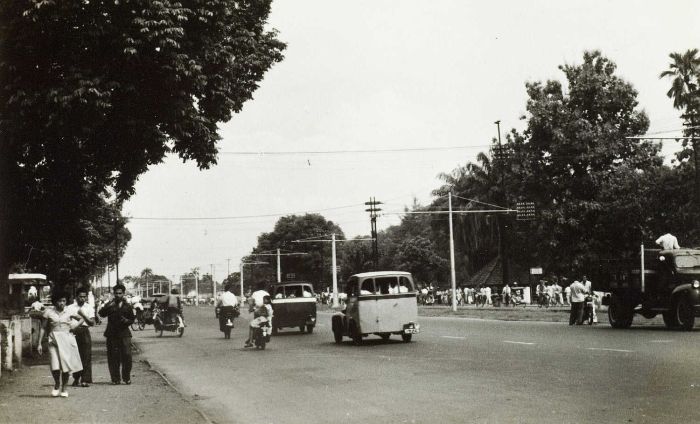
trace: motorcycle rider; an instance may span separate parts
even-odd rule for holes
[[[271,325],[273,313],[271,302],[271,298],[268,294],[263,296],[262,303],[258,308],[253,305],[254,309],[254,319],[250,322],[249,329],[249,336],[245,343],[244,347],[248,348],[254,346],[252,344],[254,333],[263,323],[268,323]],[[255,292],[252,296],[255,303]]]
[[[233,319],[235,316],[235,311],[239,301],[233,292],[233,285],[230,284],[226,286],[225,290],[221,295],[218,301],[217,307],[219,308],[219,319],[220,331],[224,333],[226,338],[230,338],[230,328],[234,328]]]

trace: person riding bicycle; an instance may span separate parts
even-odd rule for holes
[[[271,298],[268,294],[263,297],[262,305],[258,306],[253,305],[254,309],[254,319],[250,322],[249,329],[249,334],[248,338],[245,343],[244,347],[252,347],[253,336],[255,331],[264,323],[271,323],[273,312],[271,302]]]

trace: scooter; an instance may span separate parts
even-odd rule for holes
[[[267,344],[271,339],[271,331],[270,327],[269,322],[263,322],[256,328],[254,328],[253,334],[253,338],[252,342],[255,347],[264,350]]]

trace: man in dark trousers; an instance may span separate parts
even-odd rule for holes
[[[104,335],[106,337],[108,365],[112,384],[120,384],[120,380],[127,384],[131,384],[130,376],[132,365],[131,342],[131,334],[129,327],[133,322],[135,318],[132,307],[124,298],[125,288],[122,284],[117,284],[113,289],[113,298],[99,310],[99,315],[108,319],[107,326]]]
[[[65,307],[69,314],[80,316],[81,318],[80,324],[72,330],[74,334],[83,368],[82,370],[73,374],[74,381],[73,386],[89,387],[92,382],[91,363],[91,352],[92,348],[89,327],[95,324],[94,318],[95,314],[94,309],[88,302],[88,289],[84,287],[79,287],[76,292],[77,297],[74,304]]]

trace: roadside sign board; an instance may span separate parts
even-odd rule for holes
[[[534,268],[530,268],[530,274],[533,275],[539,275],[543,274],[543,269],[540,267],[532,267]]]

